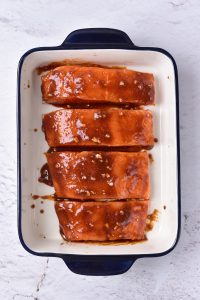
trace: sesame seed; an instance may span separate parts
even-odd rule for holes
[[[106,138],[110,138],[111,137],[110,134],[105,134],[105,135]]]
[[[78,143],[79,141],[77,137],[74,137],[73,140],[75,143]]]
[[[98,154],[95,155],[96,158],[98,158],[102,159],[102,155],[98,153]]]
[[[95,137],[93,137],[92,140],[95,144],[96,143],[100,144],[101,143],[100,139],[99,139]]]
[[[112,181],[109,181],[107,182],[109,186],[113,186],[114,185]]]

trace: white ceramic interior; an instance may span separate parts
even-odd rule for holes
[[[109,50],[58,50],[33,52],[26,57],[22,66],[21,79],[21,161],[22,180],[21,184],[22,194],[22,214],[21,223],[23,240],[30,250],[40,253],[50,253],[94,255],[99,254],[103,255],[108,254],[116,255],[123,254],[146,254],[161,253],[172,247],[176,239],[178,223],[177,171],[176,121],[176,106],[175,91],[174,68],[171,60],[164,54],[152,51],[132,50]],[[103,245],[97,244],[64,242],[60,235],[58,222],[53,201],[44,200],[42,205],[41,199],[33,200],[30,194],[45,195],[54,193],[54,189],[38,182],[40,168],[45,162],[44,153],[48,148],[44,135],[41,129],[42,114],[57,109],[53,106],[42,103],[40,84],[40,78],[37,74],[36,67],[64,59],[78,59],[104,65],[126,66],[130,69],[153,73],[155,77],[156,97],[156,107],[150,107],[154,115],[154,132],[159,141],[151,151],[154,161],[151,166],[151,198],[149,214],[155,209],[159,209],[159,218],[152,231],[147,234],[148,240],[143,243],[119,245]],[[35,204],[35,209],[31,208],[31,204]],[[44,209],[44,213],[40,214],[40,209]],[[37,128],[37,133],[33,130]]]

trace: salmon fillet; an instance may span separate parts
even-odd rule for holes
[[[41,87],[43,100],[48,103],[55,104],[87,103],[112,103],[125,104],[129,103],[137,105],[148,105],[154,103],[154,78],[152,74],[148,73],[143,73],[125,69],[114,69],[94,67],[68,66],[62,66],[54,69],[42,76],[42,83]]]
[[[138,200],[107,202],[83,202],[65,200],[61,201],[56,201],[55,207],[59,222],[61,231],[67,241],[92,241],[137,240],[143,240],[145,237],[145,230],[148,207],[148,201],[136,201]]]
[[[84,146],[105,146],[122,147],[126,146],[130,147],[139,146],[152,148],[154,143],[153,130],[153,120],[151,111],[147,110],[128,110],[116,108],[106,108],[102,109],[64,109],[55,111],[44,115],[43,118],[43,128],[47,142],[50,147]]]
[[[147,152],[130,153],[116,152],[107,152],[84,151],[80,152],[58,152],[46,153],[47,160],[57,197],[78,199],[82,200],[89,199],[149,199],[150,193],[149,170],[149,160]]]

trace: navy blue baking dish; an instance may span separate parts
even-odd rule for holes
[[[35,48],[28,51],[22,56],[19,62],[17,80],[17,99],[18,163],[18,231],[20,240],[23,247],[32,254],[40,256],[57,257],[62,258],[70,270],[77,274],[92,275],[113,275],[125,273],[138,258],[162,256],[167,254],[174,249],[178,241],[180,233],[180,203],[181,199],[180,188],[180,161],[179,126],[178,74],[175,60],[168,52],[160,48],[150,47],[139,47],[133,44],[127,34],[120,30],[104,28],[91,28],[78,30],[71,32],[60,46]],[[157,119],[161,118],[160,122],[155,121],[155,131],[158,141],[153,154],[156,162],[152,183],[153,187],[152,204],[151,209],[157,208],[159,212],[159,217],[154,229],[149,233],[147,241],[138,244],[112,245],[84,245],[80,243],[73,246],[63,242],[59,234],[53,204],[48,200],[45,209],[45,217],[40,215],[41,204],[35,204],[35,210],[30,208],[33,201],[30,194],[51,192],[42,187],[38,188],[37,171],[43,161],[42,154],[45,150],[45,142],[41,132],[34,134],[32,128],[40,126],[42,113],[46,112],[47,106],[42,105],[40,90],[40,79],[35,70],[39,66],[55,61],[66,59],[78,59],[106,65],[122,65],[132,69],[152,71],[155,75],[158,92],[156,97],[157,103],[153,109]],[[49,228],[48,219],[53,223],[51,230]]]

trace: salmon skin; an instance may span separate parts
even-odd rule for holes
[[[133,200],[127,201],[101,202],[97,201],[83,202],[64,200],[62,201],[56,201],[55,207],[59,222],[62,234],[63,234],[65,239],[69,241],[104,241],[127,240],[143,240],[145,237],[145,230],[148,207],[148,201],[141,201]]]
[[[111,147],[131,147],[138,146],[151,148],[154,144],[153,127],[153,119],[151,111],[147,110],[129,110],[117,108],[104,108],[100,109],[62,109],[43,115],[43,129],[45,133],[46,140],[49,146],[52,147],[86,146],[93,147],[97,146],[100,147],[106,146]]]
[[[145,105],[149,105],[154,104],[154,79],[153,74],[134,71],[125,69],[121,69],[92,67],[70,66],[62,66],[54,69],[42,76],[42,83],[41,87],[43,100],[48,103],[60,105],[76,103],[86,103],[90,104],[95,103],[102,103]]]
[[[149,199],[150,193],[149,170],[149,158],[147,152],[103,152],[91,151],[73,152],[58,152],[46,153],[48,164],[54,187],[56,192],[56,196],[62,198],[67,198],[84,200],[89,199],[100,199],[104,200],[111,199]]]

